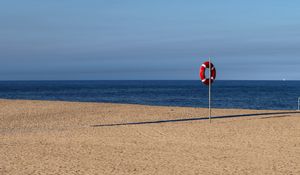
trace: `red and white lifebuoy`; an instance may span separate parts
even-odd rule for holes
[[[213,64],[208,61],[207,61],[203,63],[200,68],[200,73],[199,73],[201,81],[206,85],[209,85],[209,78],[211,79],[211,83],[213,83],[216,77],[216,70]],[[209,63],[210,65],[211,70],[210,73],[210,77],[206,78],[205,74],[205,70],[208,68],[209,70]]]

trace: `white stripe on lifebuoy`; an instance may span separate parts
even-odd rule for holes
[[[203,79],[202,82],[205,82],[206,80],[207,79]]]
[[[206,66],[207,65],[203,64],[200,66],[206,68]]]

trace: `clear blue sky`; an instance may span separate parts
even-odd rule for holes
[[[218,79],[260,80],[265,79],[275,80],[286,79],[300,80],[300,1],[294,0],[285,1],[281,0],[253,0],[249,1],[237,0],[196,0],[192,1],[184,0],[95,0],[50,0],[46,1],[38,0],[1,0],[0,5],[0,80],[32,80],[115,79],[121,80],[136,79],[178,79],[189,80],[198,79],[199,66],[207,57],[211,56],[218,72]]]

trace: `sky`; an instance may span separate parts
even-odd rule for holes
[[[0,80],[199,80],[199,66],[210,57],[217,70],[217,80],[300,80],[300,1],[296,0],[284,1],[280,0],[151,0],[43,0],[1,0],[0,8]]]

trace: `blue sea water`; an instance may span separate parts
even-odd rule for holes
[[[139,104],[152,105],[173,106],[208,107],[208,90],[207,86],[202,85],[200,81],[0,81],[0,98],[9,99],[23,99],[46,100],[76,101],[85,102],[101,102],[120,103]],[[290,110],[297,109],[297,101],[300,96],[300,81],[223,81],[221,80],[214,83],[212,89],[212,106],[215,108],[231,108],[254,109],[288,109]]]

